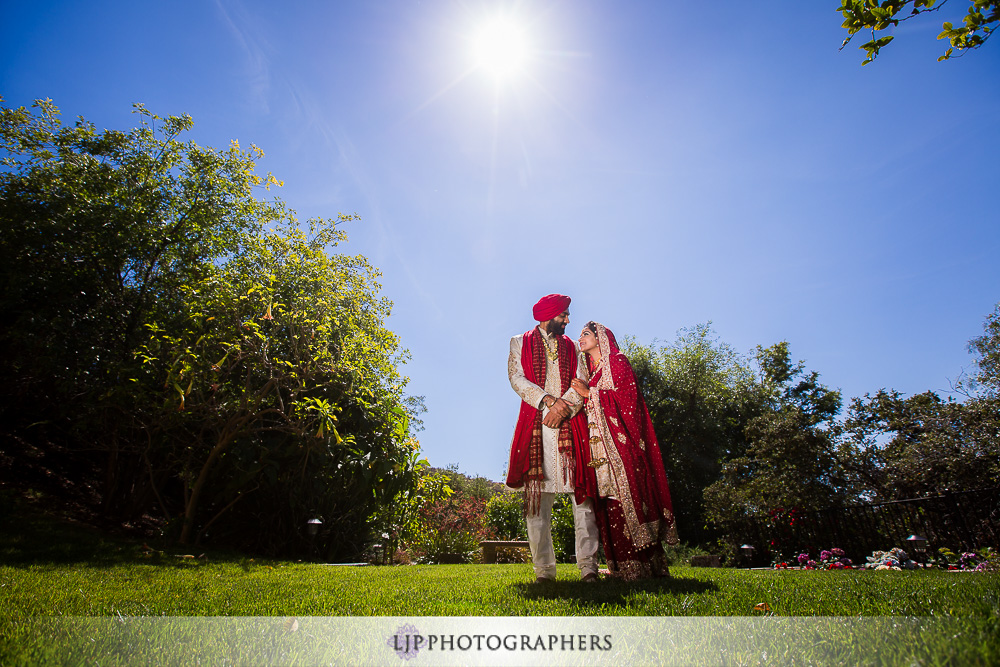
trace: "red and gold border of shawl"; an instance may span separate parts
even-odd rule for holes
[[[598,425],[601,436],[604,441],[607,460],[613,474],[616,497],[621,506],[630,539],[635,548],[641,549],[650,545],[656,540],[656,532],[655,528],[651,531],[652,524],[641,524],[638,518],[624,466],[618,451],[619,443],[613,437],[607,423],[607,419],[599,395],[595,399],[594,412],[598,417]]]
[[[610,577],[624,581],[631,581],[658,577],[669,576],[669,569],[661,550],[660,554],[652,556],[650,560],[626,560],[609,562]]]

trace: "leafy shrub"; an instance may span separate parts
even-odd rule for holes
[[[401,487],[392,500],[370,516],[368,521],[373,533],[381,538],[382,546],[380,557],[375,559],[378,564],[387,564],[388,560],[401,550],[401,544],[413,543],[422,530],[421,508],[426,504],[446,501],[454,492],[448,483],[448,475],[430,466],[425,458],[420,458],[419,442],[412,438],[408,445],[410,449],[407,460],[407,470],[411,471],[416,480],[415,484]]]
[[[572,502],[570,496],[566,494],[558,494],[554,503],[552,513],[552,533],[553,545],[557,562],[575,562],[575,529]]]
[[[949,570],[1000,571],[1000,555],[991,547],[977,551],[966,552],[956,554],[946,547],[941,547],[937,553],[937,558],[930,561],[938,568]]]
[[[419,511],[419,528],[414,539],[409,546],[412,555],[416,556],[418,562],[429,563],[438,563],[452,555],[457,555],[462,562],[471,562],[479,547],[479,541],[495,537],[492,530],[485,522],[485,501],[470,497],[462,497],[457,494],[449,498],[423,504]]]
[[[696,545],[690,545],[685,542],[674,545],[666,545],[665,550],[666,558],[668,565],[677,565],[688,564],[693,556],[697,556],[710,555],[710,552]]]
[[[457,530],[444,531],[425,530],[418,537],[411,550],[417,557],[417,562],[428,564],[455,562],[469,563],[474,561],[479,548],[479,538],[474,532]]]
[[[494,532],[498,539],[507,540],[525,540],[527,534],[523,508],[523,493],[515,491],[503,491],[495,495],[486,502],[485,511],[485,519],[487,524]]]

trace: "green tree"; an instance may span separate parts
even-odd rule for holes
[[[808,510],[844,505],[848,498],[845,489],[846,478],[829,432],[815,427],[801,408],[789,407],[780,411],[757,417],[747,425],[746,433],[751,445],[743,455],[725,462],[720,480],[705,489],[705,496],[709,519],[718,522],[725,522],[743,515],[758,515],[778,507]]]
[[[291,221],[245,241],[242,251],[221,266],[213,275],[183,289],[188,298],[186,326],[166,327],[150,322],[151,340],[139,352],[143,365],[133,382],[160,393],[146,427],[147,442],[158,442],[158,470],[180,465],[179,474],[185,481],[181,543],[192,541],[206,488],[223,497],[211,503],[219,508],[209,524],[270,475],[288,485],[296,483],[303,494],[318,471],[336,461],[346,488],[374,489],[374,496],[352,498],[349,506],[357,521],[363,523],[372,503],[391,500],[391,481],[406,458],[407,416],[399,400],[405,381],[396,370],[398,341],[380,324],[388,314],[388,303],[378,299],[371,288],[378,274],[364,258],[330,254],[325,250],[343,240],[343,233],[324,221],[312,221],[309,236]],[[240,466],[230,474],[245,481],[230,489],[211,481],[237,462]],[[122,402],[136,395],[135,388],[125,385]],[[302,471],[296,479],[283,479],[288,470]],[[204,446],[190,447],[192,439]]]
[[[2,265],[3,304],[8,315],[0,332],[4,343],[32,353],[18,361],[23,369],[28,364],[55,377],[32,377],[32,381],[90,386],[108,384],[108,368],[127,360],[143,332],[146,315],[177,307],[178,287],[204,276],[217,261],[237,251],[242,238],[253,235],[267,223],[284,215],[277,207],[252,197],[253,188],[277,183],[271,176],[257,177],[252,166],[263,155],[255,146],[243,152],[236,143],[225,152],[202,148],[177,138],[193,125],[189,116],[162,119],[136,104],[141,126],[128,132],[102,131],[81,119],[72,127],[61,127],[58,109],[47,100],[36,102],[34,114],[23,108],[0,110],[0,137],[5,169],[0,175],[0,218],[4,226]]]
[[[756,360],[759,370],[761,391],[765,399],[765,404],[773,413],[788,408],[796,408],[801,412],[805,423],[811,426],[832,421],[839,413],[841,406],[841,396],[839,391],[832,390],[819,383],[819,373],[815,371],[806,371],[804,361],[792,363],[788,343],[783,341],[767,348],[756,346]]]
[[[862,65],[872,62],[878,55],[881,49],[890,43],[894,36],[881,34],[886,30],[893,28],[903,22],[931,12],[937,12],[947,4],[949,0],[885,0],[880,3],[876,0],[843,0],[839,10],[845,18],[842,26],[849,32],[840,49],[845,47],[859,31],[871,31],[871,39],[858,47],[867,53]],[[979,48],[988,40],[1000,23],[1000,0],[968,0],[967,10],[960,25],[956,26],[951,22],[944,22],[938,39],[948,39],[951,45],[938,60],[948,60],[957,49],[960,55],[969,50]]]
[[[447,477],[449,486],[457,493],[466,496],[485,502],[499,493],[503,493],[507,488],[504,484],[493,481],[481,476],[471,476],[460,472],[457,464],[450,464],[443,471]]]
[[[662,452],[681,538],[694,543],[705,542],[712,535],[707,531],[703,497],[703,490],[718,479],[723,461],[740,454],[746,447],[744,428],[749,419],[760,413],[764,398],[747,361],[730,347],[717,339],[707,322],[681,331],[672,345],[643,347],[632,340],[626,340],[625,351],[635,371],[637,382],[646,400]]]
[[[976,372],[961,378],[956,387],[966,397],[963,403],[953,398],[942,399],[937,393],[929,391],[907,397],[894,390],[882,390],[852,401],[844,426],[845,437],[856,452],[852,473],[868,497],[880,500],[895,500],[1000,485],[1000,303],[984,320],[984,333],[969,342],[969,351],[975,356]]]
[[[840,393],[818,383],[819,373],[806,371],[803,362],[792,363],[787,342],[782,342],[767,348],[758,347],[756,356],[760,375],[760,389],[764,399],[764,411],[747,422],[744,429],[747,445],[745,451],[724,461],[719,479],[704,490],[708,518],[721,524],[744,515],[754,515],[776,508],[818,509],[845,504],[853,495],[842,462],[845,454],[838,449],[834,420],[841,407]]]
[[[971,340],[969,344],[969,351],[974,355],[977,371],[975,375],[968,379],[967,386],[974,391],[979,390],[989,397],[997,397],[1000,393],[1000,303],[998,303],[992,312],[986,318],[984,324],[984,334]]]
[[[262,154],[255,146],[244,152],[235,144],[223,152],[203,148],[178,138],[193,125],[189,116],[159,118],[137,104],[140,126],[127,132],[101,131],[81,118],[71,127],[63,127],[56,107],[48,100],[39,100],[33,110],[0,108],[0,148],[5,169],[0,175],[0,219],[4,232],[0,252],[0,305],[7,315],[0,324],[0,373],[4,421],[32,440],[50,439],[65,443],[88,441],[107,454],[103,496],[109,512],[128,485],[120,481],[139,473],[135,463],[118,457],[122,413],[108,408],[101,398],[120,384],[150,321],[171,319],[183,311],[181,286],[209,275],[216,263],[238,251],[241,239],[254,234],[281,214],[274,206],[251,196],[255,188],[276,183],[271,176],[259,177],[252,168]]]
[[[104,457],[103,501],[107,514],[126,519],[147,515],[167,520],[182,543],[206,539],[275,552],[302,546],[307,518],[324,520],[319,546],[330,556],[354,556],[366,547],[369,516],[417,482],[409,446],[412,405],[403,396],[406,379],[397,370],[405,358],[397,337],[383,326],[392,304],[379,294],[378,273],[363,257],[331,253],[345,237],[339,226],[351,216],[311,221],[304,231],[280,199],[257,200],[258,189],[278,182],[253,172],[259,149],[219,151],[179,139],[192,126],[189,116],[161,118],[137,106],[141,126],[127,132],[100,131],[82,119],[70,128],[61,127],[55,106],[40,100],[32,113],[22,108],[0,110],[0,133],[6,170],[0,174],[0,216],[5,232],[0,257],[0,303],[11,315],[0,324],[0,391],[6,391],[3,413],[10,435],[93,462],[95,453]],[[75,483],[93,484],[82,468]]]
[[[1000,485],[1000,407],[995,399],[971,399],[963,403],[950,399],[945,400],[930,391],[904,398],[896,391],[881,390],[874,395],[853,399],[844,427],[845,433],[859,453],[859,474],[866,488],[866,495],[876,500],[897,500]]]

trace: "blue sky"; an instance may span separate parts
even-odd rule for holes
[[[542,294],[560,292],[573,296],[571,336],[590,318],[644,343],[673,340],[678,329],[711,320],[720,338],[741,352],[787,339],[793,355],[849,397],[891,386],[905,393],[944,390],[971,361],[965,347],[1000,297],[1000,228],[995,198],[1000,175],[1000,42],[952,62],[938,63],[940,21],[959,18],[964,8],[898,26],[894,43],[870,66],[854,44],[838,52],[844,34],[836,2],[613,2],[605,0],[540,0],[536,2],[358,1],[15,2],[4,1],[0,38],[0,93],[9,106],[51,97],[69,121],[79,114],[108,129],[132,127],[131,104],[141,102],[160,115],[188,113],[196,120],[192,138],[203,145],[258,144],[267,154],[260,167],[286,182],[278,194],[304,218],[358,212],[345,251],[367,255],[383,272],[383,292],[396,304],[389,323],[413,357],[404,370],[428,407],[420,443],[432,464],[501,480],[518,402],[505,377],[508,339],[532,326],[531,305]],[[476,65],[472,50],[480,27],[499,13],[520,28],[529,53],[520,71],[502,79]]]

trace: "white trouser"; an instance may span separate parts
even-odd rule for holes
[[[550,579],[556,579],[556,561],[552,539],[551,522],[552,509],[556,493],[541,493],[539,512],[526,518],[528,538],[536,577]],[[576,559],[582,577],[598,571],[598,565],[596,557],[599,543],[599,536],[593,509],[592,500],[588,499],[578,505],[572,492],[570,498],[573,505],[575,536]]]

